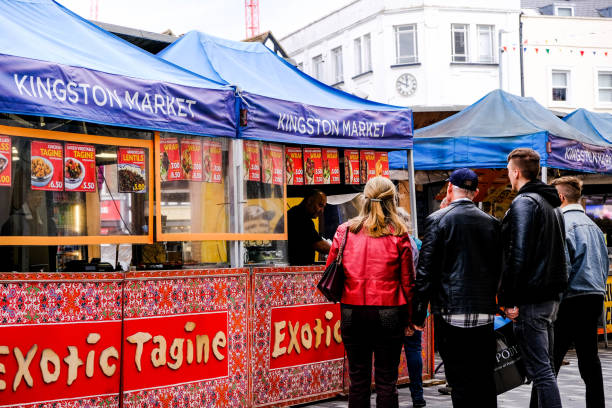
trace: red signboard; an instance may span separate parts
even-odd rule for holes
[[[279,145],[264,143],[262,148],[263,156],[262,164],[263,176],[263,182],[268,183],[282,185],[283,181],[283,147]]]
[[[294,147],[285,147],[285,155],[286,177],[288,185],[303,185],[304,183],[303,162],[302,149]]]
[[[118,177],[119,185],[118,192],[129,193],[133,192],[138,193],[142,193],[146,192],[146,175],[145,154],[145,150],[141,148],[128,148],[120,147],[118,150]]]
[[[202,142],[198,139],[181,139],[181,169],[186,180],[198,181],[202,181]]]
[[[303,150],[304,172],[305,184],[323,184],[323,171],[321,149],[319,148],[304,148]]]
[[[103,221],[119,221],[121,218],[120,211],[122,203],[120,200],[104,200],[100,202],[100,219]]]
[[[31,185],[33,190],[58,191],[63,191],[63,147],[61,143],[55,142],[49,142],[31,141]]]
[[[344,359],[344,351],[340,330],[340,307],[336,304],[314,304],[272,308],[271,313],[270,369],[283,368],[337,359]]]
[[[207,182],[218,183],[222,183],[222,145],[219,141],[205,140],[203,143],[203,181]]]
[[[375,154],[375,176],[383,176],[389,178],[389,166],[388,153],[386,152],[377,151]]]
[[[160,177],[161,181],[166,181],[183,180],[183,174],[181,166],[181,160],[179,148],[179,143],[177,138],[166,138],[160,140]]]
[[[65,191],[92,192],[96,192],[96,160],[95,155],[96,153],[95,146],[69,143],[65,143],[65,150],[64,173]]]
[[[229,368],[228,362],[229,358],[228,315],[226,311],[142,318],[125,319],[124,368],[124,391],[133,391],[220,378],[228,376]]]
[[[10,186],[11,184],[12,155],[11,142],[11,138],[8,136],[0,136],[0,186]]]
[[[261,181],[261,174],[260,155],[259,142],[255,141],[244,141],[244,175],[244,180],[255,181]]]
[[[338,150],[333,148],[322,148],[322,159],[323,181],[324,184],[340,184],[340,176],[339,161]]]
[[[360,166],[361,170],[360,175],[360,180],[361,184],[365,184],[369,180],[376,175],[376,168],[375,170],[376,162],[376,152],[372,150],[360,150]]]
[[[0,388],[0,406],[21,406],[29,403],[119,394],[121,321],[98,321],[92,322],[0,325],[0,368],[0,385],[7,384],[5,389]]]
[[[359,154],[359,150],[348,150],[344,150],[345,179],[345,184],[360,184],[360,172],[359,161],[360,158]]]

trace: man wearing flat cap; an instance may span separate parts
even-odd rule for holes
[[[493,379],[496,347],[493,323],[496,310],[496,294],[501,272],[501,260],[500,223],[494,218],[480,210],[472,201],[478,192],[478,176],[471,169],[462,168],[451,173],[447,190],[448,206],[429,215],[425,222],[425,234],[417,268],[413,305],[413,325],[422,326],[430,303],[434,319],[436,338],[445,367],[446,378],[452,390],[451,395],[454,407],[496,407],[496,391]]]

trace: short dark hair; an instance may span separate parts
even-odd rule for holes
[[[308,188],[304,193],[303,199],[306,201],[321,195],[326,196],[324,192],[322,190],[314,188]]]
[[[559,189],[569,202],[574,203],[578,203],[582,194],[582,182],[579,178],[572,176],[566,176],[555,179],[551,184]]]
[[[509,164],[510,160],[520,170],[523,177],[531,181],[537,179],[540,167],[540,155],[535,150],[528,148],[518,148],[509,153],[507,160]]]

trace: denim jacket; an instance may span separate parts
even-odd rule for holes
[[[563,298],[589,294],[605,294],[606,282],[608,274],[609,262],[606,244],[602,231],[585,213],[583,208],[578,204],[571,204],[562,208],[565,220],[566,240],[571,266],[569,270],[569,284]]]

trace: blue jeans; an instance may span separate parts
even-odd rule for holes
[[[423,402],[424,398],[422,382],[422,372],[423,368],[422,355],[422,348],[421,344],[422,332],[415,330],[413,336],[404,336],[404,349],[406,357],[408,371],[410,379],[409,387],[413,403],[414,402]]]
[[[520,347],[522,354],[527,376],[533,383],[530,407],[551,408],[560,408],[562,405],[559,391],[556,380],[553,359],[553,324],[556,318],[559,305],[559,301],[549,301],[537,304],[518,305],[519,315],[514,324],[514,332]]]

